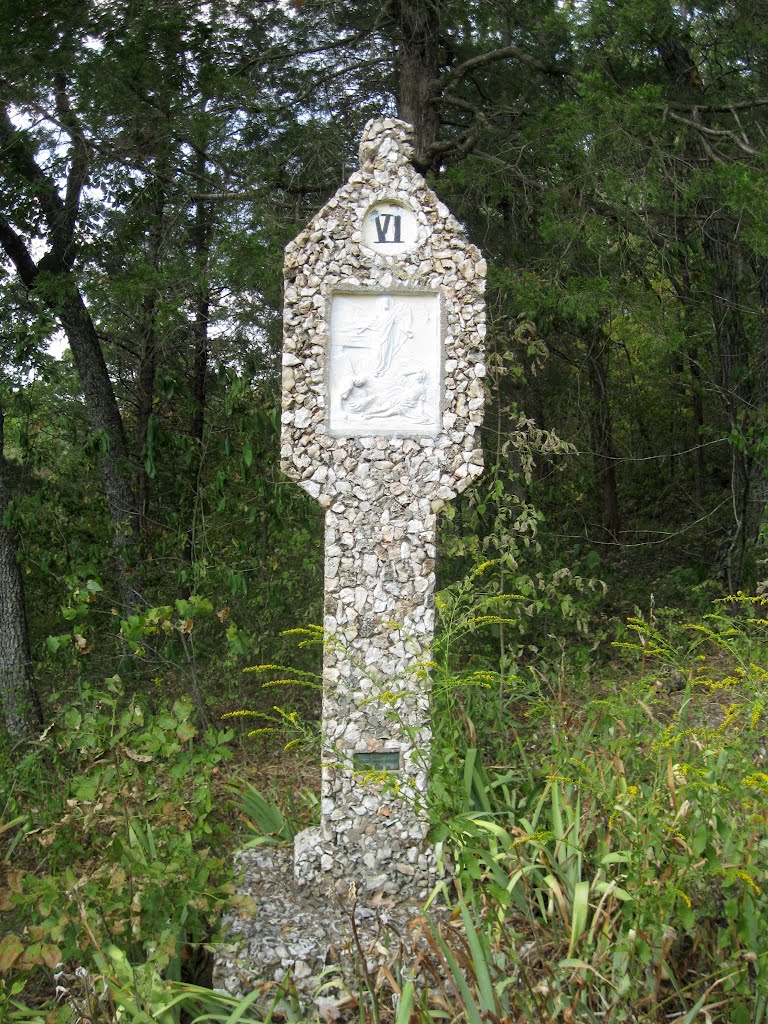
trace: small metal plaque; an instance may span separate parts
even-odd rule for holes
[[[355,754],[353,760],[355,771],[382,771],[391,772],[400,770],[400,751],[383,751],[381,752],[361,753]]]

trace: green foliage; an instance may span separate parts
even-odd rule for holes
[[[703,1011],[714,1021],[758,1021],[764,1018],[768,945],[766,894],[762,884],[768,869],[763,807],[767,786],[763,765],[768,598],[735,597],[695,623],[656,609],[650,625],[637,616],[627,626],[638,640],[615,645],[635,660],[612,682],[598,683],[565,659],[556,681],[541,673],[449,669],[457,647],[474,631],[499,625],[497,596],[480,585],[491,566],[483,566],[454,593],[437,650],[429,807],[438,857],[453,867],[453,884],[441,887],[453,917],[421,927],[429,951],[418,960],[430,981],[419,1000],[407,986],[407,975],[397,989],[417,1020],[481,1021],[488,1018],[649,1022],[663,1012],[691,1022]],[[292,833],[277,805],[252,792],[251,815],[264,843]],[[361,974],[360,988],[381,1013],[385,990]],[[302,631],[303,643],[332,642],[322,630]],[[497,761],[487,769],[476,744]]]
[[[175,994],[173,1003],[184,1009],[192,1024],[273,1024],[274,1019],[299,1024],[305,1019],[295,995],[282,986],[278,986],[269,1006],[264,1010],[262,994],[258,988],[240,999],[199,987],[176,983],[171,989]]]
[[[239,819],[244,822],[248,830],[255,836],[244,844],[244,848],[266,845],[291,845],[298,832],[316,822],[320,802],[313,793],[302,793],[297,801],[288,793],[288,813],[284,814],[276,802],[264,796],[251,783],[244,781],[229,789],[235,798]]]
[[[285,986],[278,986],[270,1005],[264,1010],[262,992],[258,987],[241,1000],[196,985],[164,979],[154,964],[148,963],[137,967],[130,964],[120,949],[110,946],[96,957],[101,973],[93,976],[84,971],[71,977],[61,972],[58,979],[69,1006],[77,1014],[87,1014],[89,1020],[124,1020],[132,1024],[177,1024],[180,1019],[192,1024],[271,1024],[275,1018],[292,1022],[300,1020],[296,996]],[[26,1010],[30,1017],[10,1017],[21,1024],[38,1024],[38,1019]],[[61,1024],[72,1018],[64,1016]]]
[[[498,660],[503,671],[533,657],[544,663],[547,658],[557,660],[560,653],[559,648],[569,636],[586,637],[591,615],[605,591],[605,585],[596,578],[583,576],[564,567],[531,575],[526,573],[508,556],[482,562],[460,581],[441,590],[436,599],[440,628],[435,648],[435,659],[443,671],[455,672],[466,658],[466,651],[471,648],[476,659],[480,646],[476,635],[479,631],[495,640],[488,653],[490,662]]]
[[[483,752],[490,760],[526,759],[515,730],[520,724],[515,712],[527,701],[539,702],[542,694],[562,670],[565,646],[570,644],[572,664],[587,657],[594,644],[590,636],[590,621],[605,589],[602,581],[562,568],[549,573],[525,574],[509,557],[482,562],[460,581],[445,588],[436,595],[438,626],[431,669],[439,756],[451,759],[479,733],[487,745]],[[509,729],[493,730],[498,721],[508,722]],[[595,564],[587,559],[584,564],[587,571]]]
[[[763,768],[768,598],[737,597],[687,625],[657,609],[651,624],[636,616],[615,649],[633,662],[600,685],[564,661],[555,687],[545,674],[468,670],[451,675],[451,644],[434,668],[436,687],[431,807],[435,847],[454,875],[442,888],[450,913],[422,923],[418,960],[426,988],[394,962],[386,983],[361,974],[360,993],[382,1020],[389,989],[398,997],[396,1020],[574,1019],[652,1024],[660,1012],[693,1022],[700,1012],[719,1022],[763,1020],[768,950],[764,804],[768,786]],[[182,1008],[194,1019],[269,1021],[273,1012],[300,1013],[284,991],[268,1010],[256,994],[239,1003],[176,983],[186,944],[207,940],[209,924],[227,898],[226,871],[211,847],[226,848],[228,838],[215,818],[213,793],[230,733],[197,735],[188,702],[153,711],[111,679],[103,690],[86,689],[32,751],[7,769],[3,834],[13,836],[15,859],[7,861],[3,905],[13,924],[0,946],[4,1006],[10,1021],[38,1024],[23,988],[43,969],[58,970],[71,1005],[142,1024],[177,1024]],[[311,801],[266,798],[251,783],[227,787],[256,843],[288,842],[309,820]],[[495,623],[494,604],[480,585],[490,565],[471,578],[450,622],[456,641]],[[35,845],[45,848],[45,870],[19,868]],[[261,671],[300,684],[304,674],[261,665]],[[322,629],[299,631],[304,645],[330,642]],[[62,782],[57,803],[44,788],[53,771]],[[479,749],[503,755],[506,761],[486,768]],[[87,975],[74,976],[73,964],[85,965]],[[668,693],[666,679],[683,685]]]
[[[453,798],[451,814],[443,801],[438,806],[436,838],[455,858],[463,928],[434,935],[434,944],[449,967],[467,1020],[480,1020],[482,1014],[523,1014],[526,1018],[652,1021],[661,1010],[691,1021],[703,1011],[714,1020],[764,1020],[768,945],[764,880],[768,866],[768,851],[763,828],[765,684],[767,678],[765,600],[737,597],[733,603],[738,614],[718,612],[669,634],[634,619],[640,642],[627,645],[657,677],[608,686],[579,705],[577,694],[585,682],[573,682],[558,697],[529,702],[526,724],[497,716],[494,726],[521,732],[522,767],[485,771],[474,748],[463,751],[463,777],[446,785]],[[677,702],[671,702],[656,680],[667,670],[686,673],[687,682]]]
[[[84,686],[80,697],[20,760],[4,749],[2,805],[7,816],[28,822],[16,844],[13,864],[6,866],[1,908],[11,917],[12,927],[0,944],[0,964],[14,982],[43,967],[51,971],[61,963],[79,965],[101,976],[144,978],[133,993],[149,1021],[160,978],[179,976],[184,949],[206,941],[229,889],[230,869],[221,854],[228,830],[215,814],[215,780],[228,756],[227,743],[232,733],[209,729],[201,734],[193,723],[191,705],[184,699],[153,712],[141,698],[126,698],[117,676],[100,689]],[[44,863],[36,865],[35,848],[45,850]]]
[[[293,625],[318,620],[322,587],[322,510],[279,473],[280,252],[352,168],[361,124],[402,97],[406,15],[422,13],[439,46],[422,84],[440,124],[431,181],[489,258],[487,474],[443,512],[434,680],[433,808],[441,845],[460,866],[456,921],[429,941],[452,988],[435,1009],[404,979],[396,1017],[572,1019],[762,1019],[765,987],[763,777],[764,610],[758,600],[704,611],[712,594],[756,579],[765,539],[766,33],[749,4],[671,5],[659,2],[325,4],[67,3],[0,8],[0,99],[8,117],[0,147],[0,198],[9,222],[0,277],[0,388],[11,499],[6,522],[19,538],[33,650],[54,723],[35,746],[4,750],[0,835],[10,928],[0,955],[16,974],[0,991],[0,1011],[19,1021],[42,1019],[21,1003],[57,954],[83,949],[96,987],[107,977],[113,1014],[164,1019],[181,930],[196,934],[223,893],[199,864],[208,843],[216,875],[221,844],[209,796],[220,750],[202,723],[220,705],[248,708],[260,743],[315,749],[318,646],[331,638],[310,629],[294,672],[285,670]],[[124,473],[140,534],[124,568],[138,607],[124,610],[99,468],[115,439],[95,418],[72,358],[45,354],[60,328],[53,310],[77,298],[91,318],[127,443]],[[266,837],[287,839],[312,808],[245,788],[240,811]],[[600,685],[606,635],[638,662]],[[12,272],[19,245],[43,263],[31,291]],[[44,254],[76,223],[58,274]],[[177,894],[186,883],[209,894],[189,909]],[[130,696],[93,684],[119,670]],[[397,719],[397,695],[383,683],[375,694]],[[67,215],[47,219],[42,199],[56,207],[66,198]],[[242,676],[243,658],[276,667]],[[606,619],[642,607],[627,624]],[[212,1015],[243,1014],[221,1001]]]

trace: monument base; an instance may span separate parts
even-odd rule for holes
[[[255,989],[262,989],[266,1006],[279,999],[298,999],[304,1013],[319,1013],[325,1020],[336,1020],[357,1006],[364,984],[372,983],[386,1000],[395,995],[390,978],[407,978],[425,947],[424,929],[444,916],[439,907],[430,908],[428,919],[419,900],[387,897],[380,889],[375,892],[336,892],[335,886],[311,887],[305,879],[301,886],[294,881],[294,855],[290,848],[258,847],[237,853],[236,864],[242,875],[237,892],[251,897],[255,905],[229,914],[222,923],[227,940],[215,951],[213,988],[241,998]],[[297,847],[305,852],[313,830],[305,830]]]
[[[433,849],[423,837],[418,843],[406,832],[403,837],[399,830],[388,835],[379,831],[369,837],[363,836],[360,844],[344,855],[344,849],[332,838],[324,837],[321,825],[300,832],[294,839],[294,880],[298,889],[313,887],[342,898],[347,896],[353,883],[359,900],[385,897],[424,903],[429,897],[438,879],[437,863]],[[419,823],[419,832],[426,832],[426,827]]]

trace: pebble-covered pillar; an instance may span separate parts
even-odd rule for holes
[[[428,658],[434,629],[435,529],[437,512],[483,470],[479,434],[484,402],[485,261],[454,218],[411,165],[411,126],[394,118],[369,121],[360,146],[360,168],[286,249],[281,464],[284,472],[318,500],[325,510],[325,628],[321,826],[302,833],[295,842],[295,874],[298,885],[330,881],[342,891],[354,880],[360,896],[425,894],[433,873],[424,803],[430,747]]]

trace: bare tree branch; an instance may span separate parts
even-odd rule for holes
[[[565,68],[542,61],[516,46],[508,46],[477,55],[451,69],[438,83],[438,87],[441,91],[452,82],[467,75],[472,69],[491,63],[509,59],[516,59],[522,63],[542,73],[560,76],[564,76],[569,73]]]
[[[11,225],[4,217],[0,214],[0,245],[13,263],[21,279],[25,286],[31,287],[39,271],[24,242]]]
[[[88,176],[89,162],[89,150],[82,127],[69,102],[64,76],[57,74],[54,78],[54,94],[57,113],[69,136],[72,144],[70,164],[67,176],[63,213],[59,241],[62,246],[61,251],[53,254],[63,264],[70,266],[73,258],[75,229],[80,206],[80,197]]]
[[[687,103],[679,101],[669,101],[663,105],[663,109],[669,108],[677,110],[683,110],[692,112],[719,113],[730,113],[768,106],[768,98],[755,98],[757,99],[719,105],[715,104],[710,105],[701,103]]]
[[[348,45],[353,45],[363,40],[374,31],[374,27],[370,27],[353,34],[320,45],[292,50],[269,50],[246,60],[234,73],[241,74],[254,64],[271,62],[276,61],[285,62],[293,60],[298,57],[316,54],[342,48]]]
[[[699,122],[684,117],[670,110],[665,110],[665,116],[667,116],[672,120],[690,127],[703,135],[720,138],[729,138],[741,149],[749,155],[756,156],[757,152],[743,137],[739,138],[731,129],[715,128],[707,127]]]
[[[442,97],[442,101],[446,104],[466,111],[471,114],[478,121],[486,125],[489,123],[489,119],[483,111],[469,102],[460,97],[450,94]]]
[[[426,152],[425,156],[432,164],[438,158],[455,155],[460,159],[472,152],[478,141],[478,127],[474,125],[454,139],[433,143]]]

